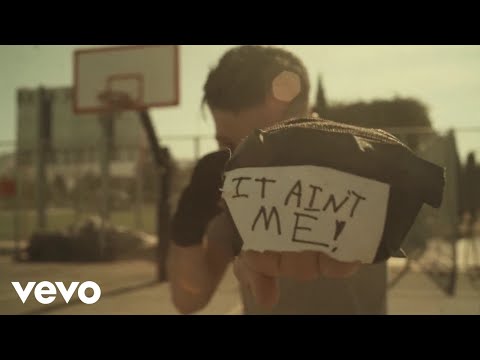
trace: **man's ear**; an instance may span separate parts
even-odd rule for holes
[[[268,125],[272,125],[284,119],[284,117],[288,109],[289,103],[284,101],[281,101],[274,97],[272,93],[267,93],[265,101],[265,109],[266,111],[265,118],[268,119]]]

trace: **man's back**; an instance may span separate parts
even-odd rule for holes
[[[280,299],[277,305],[271,310],[265,310],[259,307],[248,290],[241,288],[244,305],[244,313],[251,315],[269,314],[276,315],[284,314],[323,315],[355,315],[364,314],[379,315],[386,314],[386,295],[387,267],[385,263],[371,265],[365,265],[354,275],[346,279],[334,279],[322,278],[307,282],[298,282],[287,279],[280,279]]]

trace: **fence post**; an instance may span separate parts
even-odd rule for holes
[[[112,153],[113,137],[114,115],[113,113],[101,114],[99,118],[102,130],[101,159],[101,183],[102,195],[101,218],[100,247],[100,252],[99,256],[103,258],[104,253],[106,246],[106,224],[110,219],[110,164]]]
[[[39,95],[39,115],[37,125],[37,148],[35,165],[36,163],[36,193],[37,225],[37,229],[41,230],[45,230],[47,226],[46,211],[46,194],[47,186],[46,181],[47,148],[50,138],[51,102],[46,89],[40,88],[38,93]]]
[[[194,153],[195,161],[198,161],[200,157],[200,138],[199,136],[195,136],[193,139],[194,143]]]
[[[137,162],[136,166],[137,170],[135,176],[135,204],[134,208],[135,224],[136,229],[140,229],[144,230],[143,227],[142,215],[143,195],[143,179],[141,171],[143,169],[142,152],[141,148],[137,150]]]

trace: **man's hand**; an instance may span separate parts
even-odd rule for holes
[[[178,203],[177,210],[173,217],[172,224],[172,236],[175,244],[181,246],[190,246],[200,244],[207,228],[208,223],[221,211],[219,205],[221,198],[221,189],[223,181],[223,168],[230,156],[230,150],[223,150],[208,154],[199,160],[193,171],[192,177],[190,183],[183,192]]]
[[[267,251],[262,253],[254,251],[246,251],[241,253],[235,260],[234,265],[234,271],[237,278],[243,285],[250,289],[258,304],[268,308],[272,307],[277,303],[280,296],[278,284],[278,278],[283,277],[290,278],[299,281],[306,281],[313,280],[321,276],[332,278],[344,278],[352,275],[360,268],[360,263],[343,263],[333,259],[320,252],[309,251],[299,252],[279,252]]]
[[[280,252],[270,251],[260,252],[248,250],[241,252],[241,239],[231,219],[226,212],[226,206],[223,202],[222,207],[224,211],[211,222],[207,235],[210,240],[216,243],[229,243],[234,254],[238,255],[234,261],[234,271],[238,280],[252,292],[257,302],[266,307],[272,307],[278,302],[279,296],[278,278],[283,277],[289,278],[299,281],[310,281],[322,276],[332,278],[341,278],[353,275],[360,268],[360,263],[344,263],[333,259],[321,252],[315,251],[291,252]]]

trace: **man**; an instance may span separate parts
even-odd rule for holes
[[[246,313],[308,313],[312,314],[371,313],[383,313],[382,290],[375,301],[369,302],[370,308],[362,305],[358,295],[361,289],[356,289],[353,275],[359,268],[358,264],[341,263],[319,252],[242,252],[237,258],[229,236],[207,236],[225,213],[220,205],[223,167],[230,155],[230,151],[222,150],[205,156],[196,166],[189,185],[182,194],[173,222],[172,231],[173,242],[168,261],[168,269],[173,302],[181,313],[190,313],[198,311],[208,304],[230,262],[234,261],[235,273],[240,282]],[[254,129],[266,127],[294,116],[304,116],[308,115],[309,83],[307,71],[301,61],[288,51],[279,48],[255,46],[241,46],[229,50],[221,59],[217,67],[210,71],[204,87],[204,101],[208,106],[215,121],[217,140],[221,149],[235,149],[243,138],[251,134]],[[352,280],[338,280],[349,276]]]

